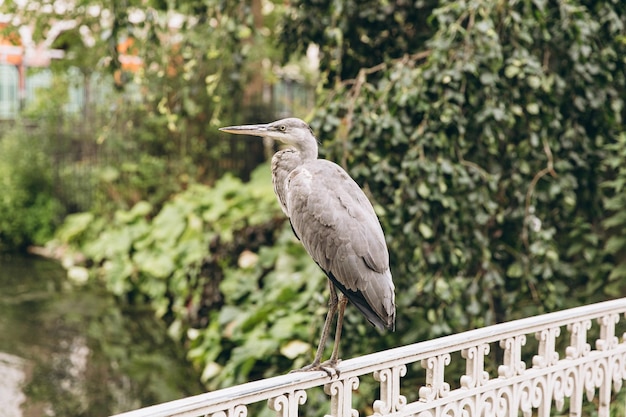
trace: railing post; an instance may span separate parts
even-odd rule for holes
[[[526,335],[523,334],[504,339],[499,342],[500,347],[504,349],[504,358],[503,360],[504,364],[498,367],[498,373],[500,377],[509,378],[523,373],[527,365],[521,360],[522,345],[523,347],[526,343]]]
[[[565,349],[566,359],[572,360],[588,356],[591,350],[591,346],[587,341],[587,331],[591,328],[592,322],[588,319],[584,320],[567,325],[567,329],[570,333],[570,345]],[[582,412],[584,382],[585,374],[583,365],[579,365],[576,369],[570,376],[573,385],[571,393],[570,408],[570,417],[580,417]],[[557,401],[557,406],[560,404]]]
[[[611,314],[598,318],[598,322],[600,325],[600,338],[596,342],[596,346],[597,350],[602,351],[608,350],[614,348],[618,343],[618,339],[615,335],[615,324],[619,322],[619,314]]]
[[[565,352],[568,359],[574,359],[585,356],[590,352],[591,348],[590,344],[587,341],[587,332],[591,327],[591,320],[585,320],[567,325],[567,329],[570,333],[570,345],[567,347]]]
[[[617,370],[615,364],[611,363],[611,356],[602,361],[600,368],[604,371],[599,385],[598,417],[609,417],[609,413],[611,396],[611,391],[613,380],[613,375]],[[616,348],[618,344],[618,339],[615,335],[615,326],[619,321],[619,314],[610,314],[597,319],[600,326],[600,337],[596,342],[596,348],[600,351],[606,351]]]
[[[558,362],[559,356],[556,350],[556,339],[560,334],[560,327],[552,327],[535,333],[535,337],[539,341],[538,354],[532,357],[533,368],[544,368],[552,366]],[[555,380],[555,374],[538,377],[539,379],[533,386],[534,390],[540,392],[539,396],[540,401],[538,405],[538,417],[547,417],[550,415],[551,403]]]
[[[334,381],[324,385],[324,392],[331,396],[331,414],[324,417],[358,417],[358,411],[352,408],[352,391],[357,389],[359,385],[359,381],[358,377],[351,377],[346,379]]]
[[[435,356],[424,359],[421,361],[422,367],[426,368],[426,386],[421,387],[419,390],[419,397],[421,401],[429,401],[440,398],[445,397],[450,390],[450,385],[444,381],[444,376],[445,366],[450,364],[451,360],[451,357],[449,353]]]
[[[460,383],[463,388],[473,388],[481,386],[488,381],[489,377],[488,372],[484,371],[484,358],[490,351],[490,346],[487,344],[482,344],[461,350],[461,356],[466,359],[466,374],[460,378]]]
[[[560,334],[560,327],[555,327],[553,328],[545,329],[535,334],[535,336],[539,342],[538,354],[532,357],[533,367],[540,368],[544,368],[553,365],[558,362],[559,356],[555,349],[556,345],[556,339]]]
[[[407,369],[406,365],[400,365],[378,371],[375,371],[373,375],[375,380],[380,382],[380,399],[373,402],[374,415],[385,415],[400,410],[406,405],[407,401],[405,396],[400,395],[400,378],[406,375]]]
[[[297,390],[272,398],[268,400],[268,407],[276,412],[277,417],[298,417],[298,405],[302,405],[305,404],[307,397],[306,391],[302,390]]]

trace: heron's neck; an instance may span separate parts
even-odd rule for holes
[[[310,139],[299,143],[295,148],[298,152],[302,161],[314,160],[318,158],[318,148],[316,139],[312,137]]]

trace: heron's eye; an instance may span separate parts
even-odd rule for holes
[[[280,125],[279,128],[279,130],[283,132],[286,131],[286,126],[284,125]]]

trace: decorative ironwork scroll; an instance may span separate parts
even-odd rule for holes
[[[539,341],[539,354],[534,356],[532,362],[534,367],[542,368],[553,365],[559,360],[559,356],[555,349],[556,339],[560,334],[560,327],[554,327],[552,328],[544,329],[536,333],[535,336]]]
[[[307,397],[306,391],[302,390],[297,390],[268,399],[268,407],[276,412],[277,417],[298,417],[298,406],[305,404]]]
[[[460,379],[461,386],[469,389],[478,387],[484,385],[489,378],[489,374],[484,369],[484,357],[489,353],[490,349],[489,344],[482,344],[477,346],[473,346],[462,350],[461,353],[462,357],[466,359],[466,375],[463,375]]]
[[[374,379],[380,382],[380,391],[381,399],[374,401],[373,406],[376,415],[385,415],[400,410],[406,405],[407,401],[406,397],[400,394],[400,378],[406,375],[407,369],[406,365],[402,365],[373,372],[374,373]]]
[[[352,391],[357,389],[359,385],[359,379],[356,377],[346,378],[348,379],[337,380],[323,386],[325,393],[331,396],[331,414],[325,417],[358,417],[359,414],[357,410],[352,409]]]
[[[522,348],[526,343],[526,334],[520,334],[499,341],[500,347],[504,349],[504,364],[499,366],[498,370],[498,374],[502,377],[508,378],[522,374],[526,368],[526,364],[521,359]]]

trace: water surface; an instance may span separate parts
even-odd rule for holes
[[[93,286],[79,288],[69,285],[65,279],[65,271],[55,262],[39,258],[11,255],[0,255],[0,404],[2,417],[77,416],[104,416],[148,405],[180,398],[202,392],[199,376],[184,359],[184,354],[167,335],[164,324],[155,318],[150,310],[134,306],[122,306],[108,294]]]

